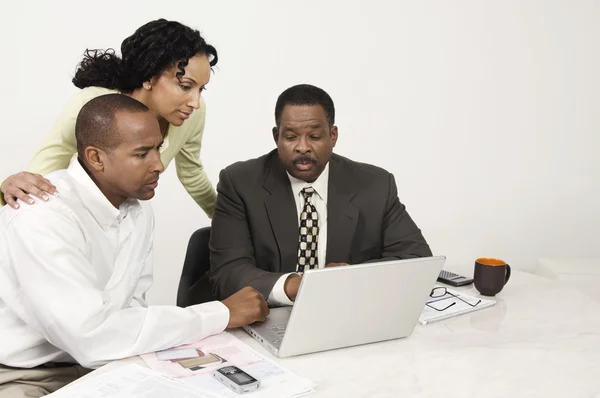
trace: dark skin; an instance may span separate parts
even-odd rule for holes
[[[118,146],[108,151],[92,146],[86,147],[80,158],[83,162],[88,173],[111,204],[117,208],[126,200],[130,198],[141,200],[148,200],[154,197],[160,173],[164,171],[159,150],[163,142],[163,137],[157,118],[150,112],[139,112],[135,113],[117,112],[115,126],[118,137]],[[229,309],[229,317],[228,328],[235,328],[259,321],[264,321],[269,313],[268,305],[260,293],[251,287],[245,287],[221,302]]]
[[[279,158],[288,173],[298,179],[311,183],[320,176],[331,157],[338,138],[338,128],[329,124],[325,110],[321,105],[286,105],[282,111],[278,125],[273,128],[272,133],[278,149]],[[290,300],[295,301],[302,277],[297,274],[292,274],[285,280],[284,289]],[[348,265],[344,263],[328,263],[325,268]]]
[[[277,146],[280,160],[290,175],[296,178],[310,183],[315,181],[320,175],[330,159],[338,137],[338,131],[337,126],[330,126],[324,108],[319,105],[286,105],[281,113],[279,125],[273,128],[273,137]]]
[[[178,70],[177,63],[143,83],[142,87],[136,89],[129,93],[124,93],[143,103],[148,107],[160,124],[162,136],[166,136],[168,129],[170,125],[181,126],[195,110],[199,109],[201,94],[205,89],[210,79],[210,64],[207,56],[200,53],[189,59],[183,76],[177,76]],[[49,200],[49,195],[58,195],[57,188],[41,175],[24,171],[8,177],[0,186],[1,190],[8,205],[16,209],[20,208],[17,199],[32,205],[36,202],[29,195],[35,196],[45,201]]]
[[[116,209],[126,200],[130,198],[141,200],[148,200],[154,197],[160,173],[164,171],[159,150],[163,140],[159,124],[155,116],[150,112],[139,112],[135,113],[123,112],[117,112],[116,117],[115,128],[119,143],[114,149],[106,150],[89,145],[80,156],[88,172],[99,188]]]

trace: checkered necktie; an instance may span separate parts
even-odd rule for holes
[[[304,272],[305,268],[309,269],[318,268],[318,260],[317,251],[318,245],[319,223],[318,214],[316,208],[311,200],[312,196],[315,192],[314,188],[310,187],[306,187],[301,192],[305,200],[305,203],[300,216],[299,241],[297,272]]]

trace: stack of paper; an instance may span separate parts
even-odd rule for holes
[[[269,398],[278,397],[292,397],[312,392],[315,384],[308,379],[300,377],[290,372],[283,369],[278,365],[266,359],[251,365],[244,366],[240,366],[240,368],[261,382],[260,388],[254,392],[250,393],[244,394],[254,398],[259,397]],[[223,397],[234,398],[240,396],[225,386],[207,373],[206,375],[194,376],[180,380],[190,384],[200,389],[201,391],[209,393],[216,397]]]
[[[224,332],[195,343],[141,356],[148,367],[167,376],[175,378],[181,381],[215,397],[238,397],[239,395],[228,388],[214,378],[211,373],[217,368],[231,364],[237,366],[261,382],[261,387],[257,391],[247,394],[253,397],[290,397],[312,392],[315,385],[311,380],[300,377],[263,356],[229,333]]]
[[[240,396],[211,376],[214,369],[230,364],[236,365],[261,382],[261,387],[257,390],[243,395],[249,397],[292,397],[312,392],[315,385],[311,380],[301,377],[262,356],[231,334],[224,332],[196,343],[159,352],[140,356],[149,368],[136,364],[124,364],[97,376],[93,373],[62,389],[48,396],[52,398],[162,398],[166,397],[189,398],[236,398]]]
[[[127,364],[99,376],[80,381],[46,396],[53,398],[162,398],[167,397],[190,398],[213,398],[215,395],[205,393],[180,381],[169,378],[159,373],[136,364]]]

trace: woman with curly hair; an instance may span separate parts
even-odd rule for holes
[[[165,140],[161,149],[161,158],[165,168],[175,159],[178,178],[188,192],[209,217],[213,215],[216,193],[204,170],[199,158],[205,119],[205,107],[201,94],[210,78],[211,69],[218,61],[217,51],[201,37],[200,33],[178,22],[159,19],[143,25],[121,43],[121,59],[111,50],[87,50],[72,81],[81,90],[70,100],[29,165],[28,171],[18,173],[7,178],[0,187],[0,203],[4,202],[15,208],[19,207],[17,199],[30,204],[35,203],[31,195],[48,201],[48,194],[57,194],[55,186],[41,176],[53,171],[66,168],[76,152],[75,123],[79,112],[85,103],[100,95],[117,92],[132,97],[146,105],[157,117]]]

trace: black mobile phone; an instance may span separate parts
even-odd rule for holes
[[[456,287],[468,285],[473,283],[473,279],[462,276],[448,271],[442,270],[438,276],[437,281],[452,286]]]

